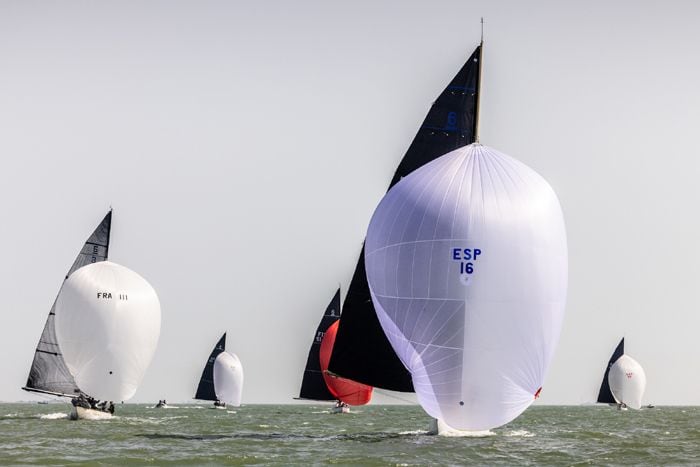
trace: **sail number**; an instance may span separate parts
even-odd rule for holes
[[[472,274],[474,271],[474,264],[482,253],[481,249],[473,248],[452,248],[451,251],[452,260],[460,263],[460,274]]]
[[[97,292],[97,298],[100,299],[112,299],[113,297],[112,293],[110,292]],[[116,294],[118,299],[120,300],[124,300],[124,301],[128,300],[128,294],[122,293],[118,294]]]

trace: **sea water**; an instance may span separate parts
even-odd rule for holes
[[[69,404],[28,404],[0,404],[0,464],[53,464],[250,465],[377,465],[402,466],[425,465],[520,465],[527,464],[550,465],[639,465],[700,464],[700,407],[666,407],[622,412],[607,406],[534,406],[510,424],[479,436],[459,438],[427,435],[429,419],[418,406],[364,406],[349,414],[330,414],[328,405],[250,405],[228,410],[211,410],[208,405],[182,405],[177,408],[157,409],[144,405],[129,404],[117,406],[116,417],[107,421],[69,421]]]

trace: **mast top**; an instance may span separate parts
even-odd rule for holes
[[[481,17],[481,41],[479,49],[478,67],[476,87],[476,99],[475,114],[474,137],[474,142],[478,144],[480,143],[479,132],[480,134],[480,111],[481,89],[481,82],[482,80],[481,75],[483,63],[482,64],[483,54],[483,41],[484,23],[484,19],[485,18]]]

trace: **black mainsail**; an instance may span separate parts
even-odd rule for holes
[[[323,401],[336,399],[330,392],[324,379],[321,368],[319,355],[322,340],[326,330],[340,317],[340,287],[324,312],[324,314],[316,330],[312,344],[310,348],[305,369],[299,396],[298,399],[306,399]]]
[[[203,370],[194,399],[203,400],[217,401],[218,399],[215,392],[214,384],[213,369],[214,363],[218,355],[225,350],[226,337],[226,333],[224,333],[212,351]]]
[[[613,404],[617,403],[610,389],[608,379],[609,372],[611,367],[624,353],[624,336],[615,349],[606,367],[597,400],[598,403],[606,403]]]
[[[54,301],[35,352],[32,364],[26,385],[22,389],[33,392],[72,397],[80,392],[63,358],[56,338],[54,318],[55,314],[55,301]],[[65,277],[64,281],[75,271],[83,266],[93,263],[107,260],[109,247],[112,215],[112,211],[110,210],[86,242]]]
[[[349,379],[379,388],[405,392],[413,392],[411,376],[394,352],[382,329],[373,306],[366,276],[363,247],[343,305],[341,320],[328,370]],[[400,163],[390,184],[389,189],[406,175],[440,156],[474,142],[475,138],[478,110],[478,97],[481,66],[481,44],[475,50],[461,69],[433,104],[418,132]]]

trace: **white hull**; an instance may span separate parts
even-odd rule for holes
[[[106,420],[112,418],[112,414],[108,412],[104,412],[99,410],[89,409],[73,406],[71,410],[70,417],[71,420]]]
[[[441,420],[435,419],[431,419],[429,430],[429,434],[450,437],[480,437],[493,435],[494,433],[488,430],[478,431],[468,431],[456,429],[451,427]]]
[[[342,413],[350,413],[350,408],[348,407],[334,407],[331,409],[331,413],[335,414]]]

